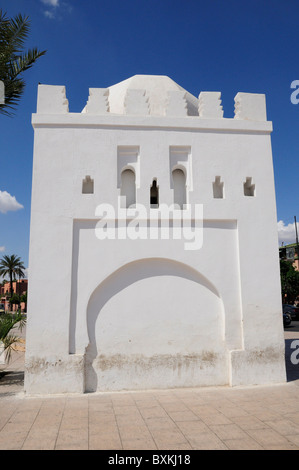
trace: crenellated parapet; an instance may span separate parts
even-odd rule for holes
[[[185,118],[197,117],[201,119],[218,120],[224,119],[224,114],[221,97],[221,92],[201,92],[197,98],[166,77],[155,77],[148,81],[138,80],[133,82],[134,89],[128,80],[107,88],[90,88],[87,104],[82,111],[83,114],[96,115],[104,115],[153,116]],[[234,98],[235,106],[233,120],[260,122],[267,121],[265,95],[239,92]],[[65,114],[69,112],[68,103],[64,86],[38,85],[37,114]]]

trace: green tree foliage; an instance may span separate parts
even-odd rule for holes
[[[15,344],[19,342],[20,338],[12,332],[14,328],[18,327],[18,328],[22,329],[26,322],[26,318],[22,314],[20,310],[14,315],[10,314],[6,314],[0,315],[0,343],[2,342],[4,349],[5,359],[8,363],[11,357],[11,354],[14,349]]]
[[[20,302],[23,302],[25,305],[24,311],[27,312],[27,290],[25,293],[20,296]]]
[[[18,294],[14,293],[13,294],[10,298],[10,303],[13,305],[19,305],[20,303],[20,296]]]
[[[36,48],[30,49],[24,51],[24,44],[30,32],[30,22],[28,17],[19,14],[12,18],[8,18],[5,13],[0,10],[0,80],[4,83],[5,91],[5,103],[0,105],[0,114],[12,115],[14,109],[18,103],[24,91],[25,86],[25,82],[22,76],[24,72],[33,66],[37,59],[46,53],[46,51],[40,51]]]
[[[282,296],[283,302],[293,304],[296,299],[299,295],[299,273],[294,267],[291,261],[281,260],[280,263],[281,286]]]

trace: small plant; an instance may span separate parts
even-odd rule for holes
[[[12,352],[15,348],[16,343],[20,342],[20,337],[12,333],[12,330],[17,327],[21,330],[25,325],[26,319],[19,308],[17,314],[12,314],[6,313],[0,316],[0,342],[2,342],[4,348],[5,360],[7,363],[10,361]]]

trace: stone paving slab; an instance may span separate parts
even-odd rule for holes
[[[287,383],[268,386],[236,387],[215,387],[184,389],[158,390],[139,392],[96,393],[79,395],[72,394],[51,396],[27,397],[23,391],[24,369],[24,351],[15,351],[7,374],[0,379],[0,450],[7,450],[170,450],[184,451],[199,450],[299,450],[299,365],[291,364],[289,359],[292,351],[290,347],[294,337],[286,334],[286,349]]]

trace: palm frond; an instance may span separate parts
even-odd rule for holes
[[[30,31],[30,24],[29,17],[23,16],[19,14],[14,18],[10,18],[10,24],[8,30],[8,39],[9,43],[13,45],[16,51],[21,51],[24,43],[28,36]]]
[[[23,72],[31,68],[36,61],[38,59],[46,53],[46,51],[39,51],[36,47],[24,52],[24,44],[30,32],[30,22],[28,17],[20,14],[8,19],[7,15],[0,10],[0,80],[4,83],[5,91],[5,103],[0,105],[0,114],[13,115],[13,111],[18,103],[24,91],[25,86],[25,82],[21,76]]]
[[[10,362],[12,353],[15,349],[15,345],[20,342],[21,338],[14,335],[8,335],[3,342],[4,352],[5,361],[8,363]]]
[[[4,46],[8,46],[13,49],[16,54],[21,51],[23,47],[24,43],[28,36],[30,31],[30,24],[29,17],[19,14],[12,18],[7,18],[6,14],[1,11],[0,18],[0,40]]]
[[[16,58],[10,65],[10,75],[12,79],[16,78],[20,73],[22,73],[32,67],[32,66],[38,58],[45,54],[46,51],[40,51],[36,48],[30,50]]]
[[[26,317],[22,316],[21,310],[17,310],[19,311],[14,315],[8,314],[1,315],[0,320],[0,342],[2,342],[4,349],[5,359],[8,363],[11,358],[11,354],[14,349],[15,344],[17,344],[22,339],[18,336],[10,333],[13,329],[17,327],[22,331],[22,329],[26,323]]]

